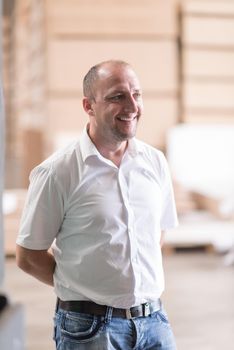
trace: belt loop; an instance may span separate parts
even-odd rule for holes
[[[57,314],[59,307],[59,298],[57,297],[56,302],[55,311]]]
[[[109,323],[111,320],[113,311],[113,307],[107,306],[107,307],[104,319],[104,323]]]

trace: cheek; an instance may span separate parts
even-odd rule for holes
[[[143,114],[144,110],[144,106],[142,101],[141,103],[139,103],[138,107],[140,115],[141,114]]]
[[[118,115],[119,114],[121,114],[123,109],[121,106],[116,104],[116,105],[109,106],[105,111],[105,115],[110,118],[112,117],[112,118]]]

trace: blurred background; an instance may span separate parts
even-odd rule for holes
[[[0,264],[0,277],[5,271],[5,277],[0,280],[3,295],[7,297],[9,306],[0,313],[0,346],[4,350],[25,349],[30,350],[53,349],[52,334],[52,322],[55,298],[51,289],[41,284],[17,269],[15,265],[15,242],[31,169],[53,152],[79,136],[88,119],[82,109],[82,78],[91,66],[103,60],[120,59],[127,61],[133,66],[139,77],[142,85],[145,110],[137,132],[138,138],[162,150],[168,159],[173,181],[180,225],[166,235],[164,249],[164,263],[166,278],[166,290],[163,297],[177,340],[178,350],[232,350],[234,341],[234,129],[234,0],[121,0],[2,0],[2,69],[5,115],[5,123],[1,125],[1,133],[5,124],[5,152],[3,206],[4,229],[1,233],[0,246],[5,262]]]

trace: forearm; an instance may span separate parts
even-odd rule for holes
[[[49,251],[43,250],[38,250],[40,251],[35,250],[27,249],[17,245],[16,252],[16,258],[17,264],[22,270],[31,275],[40,281],[53,287],[53,275],[55,267],[55,260],[53,255]]]

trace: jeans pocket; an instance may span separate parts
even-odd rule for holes
[[[166,312],[162,307],[159,311],[155,312],[155,317],[158,321],[159,322],[165,325],[169,326],[170,324],[169,325],[169,320]]]
[[[79,343],[84,343],[92,340],[98,336],[103,325],[103,323],[100,317],[82,314],[70,312],[66,312],[64,316],[61,326],[61,337],[63,341],[67,341]]]

